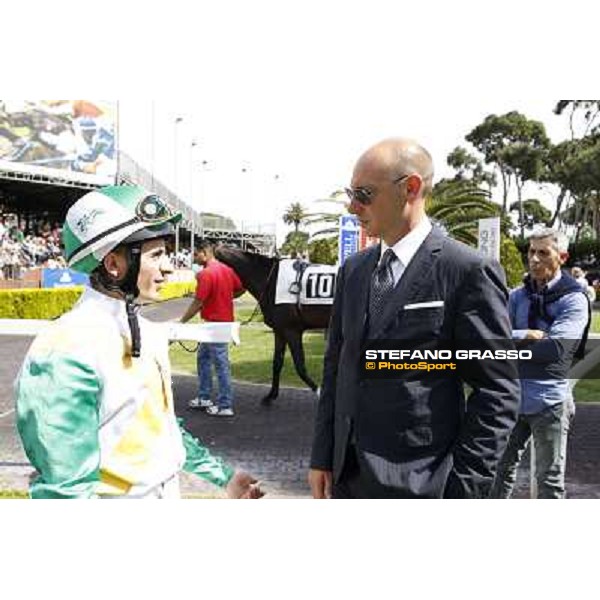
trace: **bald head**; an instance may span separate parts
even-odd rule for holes
[[[420,195],[425,198],[431,191],[434,172],[432,158],[428,151],[415,141],[407,138],[388,138],[369,148],[359,159],[354,170],[366,168],[372,169],[391,179],[395,179],[403,175],[418,174],[423,181],[423,185]]]

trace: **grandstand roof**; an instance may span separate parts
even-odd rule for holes
[[[5,177],[6,173],[0,172],[0,205],[4,205],[4,212],[11,212],[33,216],[46,214],[51,215],[57,220],[63,220],[68,209],[73,203],[89,190],[91,186],[81,187],[28,179],[10,178]]]

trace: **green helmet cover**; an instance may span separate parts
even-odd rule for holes
[[[167,222],[175,226],[182,218],[181,213],[174,213],[162,199],[139,186],[124,185],[120,186],[110,186],[89,192],[72,205],[67,214],[63,229],[63,241],[69,268],[88,274],[95,270],[105,256],[118,245],[130,239],[150,239],[164,236]]]

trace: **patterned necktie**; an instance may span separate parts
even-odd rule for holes
[[[377,322],[381,316],[386,299],[392,291],[394,287],[393,276],[391,266],[392,262],[396,260],[396,256],[392,249],[388,248],[384,254],[380,263],[373,273],[371,284],[369,300],[369,330],[373,334]]]

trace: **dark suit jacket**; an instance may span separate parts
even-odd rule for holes
[[[351,435],[358,452],[384,490],[400,497],[487,497],[497,465],[515,421],[520,390],[515,363],[494,361],[493,371],[477,362],[466,371],[426,373],[416,371],[397,379],[371,380],[362,377],[360,365],[364,363],[365,329],[371,276],[380,255],[380,246],[374,246],[348,258],[339,273],[325,356],[323,380],[316,421],[310,468],[333,470],[334,482],[340,479]],[[468,339],[485,349],[493,338],[511,341],[511,330],[507,310],[507,293],[501,268],[472,249],[445,236],[438,228],[434,227],[407,267],[386,306],[377,331],[370,335],[370,339],[441,340]],[[404,306],[442,300],[444,305],[407,311]],[[465,402],[464,382],[473,390]]]

